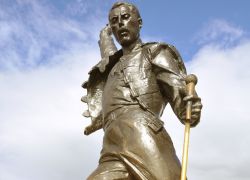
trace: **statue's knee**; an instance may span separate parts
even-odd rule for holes
[[[106,177],[100,174],[98,174],[94,172],[90,175],[89,176],[87,179],[88,180],[105,180],[108,178],[104,178]]]
[[[128,172],[114,172],[110,171],[110,172],[101,173],[99,174],[93,173],[86,179],[89,180],[110,180],[114,179],[125,180],[131,180],[131,177],[130,177]]]

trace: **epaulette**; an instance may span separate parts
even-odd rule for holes
[[[163,49],[168,50],[169,54],[170,52],[172,56],[174,60],[175,60],[180,71],[182,75],[186,74],[186,67],[185,69],[184,63],[179,53],[176,48],[172,45],[164,43],[154,42],[151,42],[143,44],[144,49],[146,49],[143,51],[147,51],[147,55],[148,54],[150,60],[151,58],[151,62],[154,62],[154,60],[156,57]]]
[[[107,70],[113,67],[113,66],[119,59],[122,55],[122,50],[120,50],[116,51],[113,55],[104,58],[100,61],[94,66],[92,68],[89,72],[88,74],[91,74],[97,70],[101,73],[103,73]]]

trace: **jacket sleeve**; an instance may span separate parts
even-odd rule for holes
[[[87,95],[82,97],[81,100],[82,102],[87,103],[88,109],[83,114],[83,116],[92,118],[91,119],[91,124],[85,128],[84,134],[87,135],[91,134],[91,133],[96,131],[102,128],[102,104],[101,102],[102,98],[102,94],[104,82],[102,78],[99,76],[101,76],[97,69],[93,71],[92,71],[87,82],[83,83],[82,87],[86,89],[87,89]]]
[[[111,62],[109,57],[117,52],[117,49],[114,43],[112,36],[107,34],[108,33],[100,33],[100,40],[98,41],[100,49],[101,56],[102,58],[100,62],[92,68],[89,72],[89,79],[81,86],[86,89],[87,89],[87,95],[81,98],[82,102],[87,103],[88,109],[83,114],[83,116],[92,118],[91,119],[91,124],[85,128],[84,135],[88,135],[102,128],[103,124],[102,123],[102,99],[103,87],[105,82],[103,73],[106,69],[107,65]]]
[[[165,44],[161,44],[160,46],[158,45],[157,49],[153,49],[151,52],[153,53],[157,50],[158,52],[154,55],[156,56],[152,59],[153,69],[154,73],[155,71],[156,77],[163,95],[166,100],[166,102],[169,102],[174,112],[178,118],[183,124],[183,122],[181,118],[182,113],[185,112],[185,103],[183,100],[184,96],[185,98],[186,90],[185,91],[186,82],[185,84],[186,70],[184,64],[179,54],[175,48],[173,46]]]

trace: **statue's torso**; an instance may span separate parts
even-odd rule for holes
[[[103,146],[101,153],[100,163],[122,161],[129,169],[130,173],[136,172],[140,171],[142,173],[136,174],[137,179],[162,179],[162,177],[169,179],[179,179],[180,165],[176,156],[171,139],[164,128],[163,123],[159,118],[165,106],[166,101],[161,92],[160,86],[157,81],[157,75],[155,71],[154,66],[151,62],[145,55],[145,49],[141,48],[127,55],[120,58],[110,71],[104,86],[102,100],[102,111],[105,116],[103,126],[104,131]],[[163,167],[164,171],[161,170]]]
[[[111,112],[115,110],[124,106],[128,106],[137,104],[152,112],[158,116],[160,116],[165,105],[159,86],[158,86],[154,72],[152,70],[152,66],[150,62],[144,57],[142,51],[141,47],[131,53],[127,55],[122,56],[112,69],[111,69],[104,87],[102,102],[102,107],[104,118]]]

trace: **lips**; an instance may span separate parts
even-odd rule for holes
[[[120,35],[125,36],[129,33],[125,31],[124,31],[120,33]]]
[[[130,32],[126,29],[122,29],[118,30],[118,35],[121,37],[127,36],[129,33]]]

